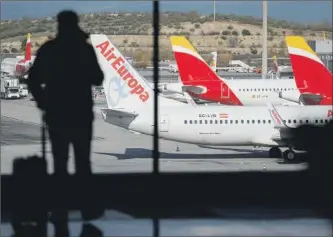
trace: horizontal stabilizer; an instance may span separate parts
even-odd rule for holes
[[[320,103],[323,99],[323,96],[318,94],[310,94],[306,93],[308,94],[301,94],[300,96],[300,100],[302,104],[307,105],[320,105]]]
[[[206,92],[207,91],[206,87],[198,86],[193,86],[189,85],[187,86],[186,85],[182,86],[183,93],[184,92],[188,92],[196,94],[202,94]]]
[[[128,118],[132,118],[138,116],[138,114],[133,112],[134,113],[130,112],[121,110],[107,109],[101,109],[101,111],[104,121],[106,118],[117,117]]]

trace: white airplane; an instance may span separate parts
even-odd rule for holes
[[[294,147],[290,143],[289,127],[294,127],[302,123],[325,124],[333,114],[331,106],[280,106],[275,109],[273,105],[265,106],[194,106],[159,96],[159,138],[186,143],[202,145],[227,146],[262,146],[271,147],[269,153],[270,157],[281,157],[281,151],[278,147],[290,147],[283,153],[285,160],[292,160],[296,157],[293,149],[303,149]],[[124,128],[130,131],[149,135],[153,135],[154,122],[153,118],[154,92],[143,77],[141,77],[112,43],[106,35],[95,35],[90,35],[92,44],[105,77],[103,84],[107,100],[108,108],[101,110],[103,119],[108,123]]]
[[[297,88],[295,80],[289,79],[281,79],[277,80],[267,79],[248,79],[226,80],[218,76],[206,63],[187,39],[183,36],[171,36],[170,38],[175,58],[178,65],[180,76],[182,83],[171,83],[164,86],[163,89],[169,91],[181,94],[185,91],[189,93],[192,97],[208,101],[217,102],[229,105],[263,105],[268,102],[269,102],[275,105],[294,105],[299,104],[299,100],[290,100],[289,97],[296,98],[300,98],[300,93]],[[279,98],[279,92],[288,92],[287,97]]]

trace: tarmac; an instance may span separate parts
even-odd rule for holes
[[[251,147],[211,147],[180,143],[171,141],[160,140],[160,168],[161,172],[195,172],[216,171],[225,172],[257,170],[265,171],[265,172],[282,170],[287,171],[293,171],[307,168],[307,163],[289,164],[282,163],[282,159],[268,158],[268,148],[259,148],[255,150]],[[101,118],[100,109],[108,107],[103,100],[96,100],[94,108],[95,113],[94,130],[94,136],[92,144],[92,164],[93,172],[98,173],[119,173],[142,172],[152,172],[152,157],[153,143],[152,136],[132,133],[126,130],[107,123]],[[18,100],[1,100],[1,174],[8,174],[12,173],[12,163],[14,159],[18,157],[36,154],[41,154],[41,145],[40,141],[41,127],[41,112],[35,107],[35,102],[27,99],[20,99]],[[49,142],[47,148],[48,172],[53,172],[52,166],[52,156]],[[72,149],[70,153],[69,171],[74,172]],[[179,151],[176,150],[178,145]]]

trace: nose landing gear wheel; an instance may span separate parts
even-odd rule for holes
[[[280,149],[277,147],[273,147],[269,149],[269,157],[272,158],[281,158],[282,154]]]
[[[289,149],[283,152],[283,156],[284,160],[286,163],[295,161],[296,159],[296,153],[293,151]]]

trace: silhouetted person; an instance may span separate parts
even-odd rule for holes
[[[67,176],[67,167],[69,151],[69,145],[72,144],[74,149],[76,174],[83,177],[91,175],[90,159],[92,132],[92,123],[94,118],[92,94],[92,85],[99,86],[103,82],[104,75],[99,66],[96,55],[92,46],[87,43],[88,35],[80,29],[78,24],[79,19],[76,13],[71,11],[64,11],[59,13],[57,17],[58,25],[58,30],[57,35],[54,39],[47,42],[41,46],[36,55],[35,61],[29,71],[28,82],[28,87],[37,104],[38,108],[45,112],[45,119],[48,127],[54,161],[54,171],[56,176],[63,177]]]
[[[329,216],[332,220],[333,208],[333,134],[333,119],[329,123],[324,126],[304,125],[293,130],[295,141],[300,146],[304,147],[308,150],[306,158],[309,165],[308,173],[310,182],[309,187],[309,196],[313,195],[312,199],[316,201],[318,206],[326,216]]]

